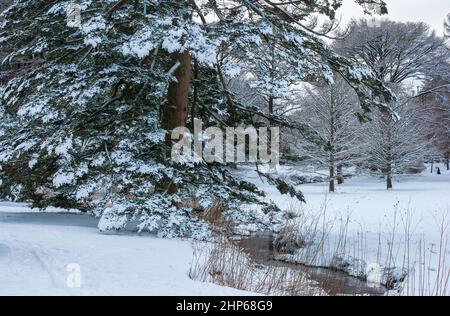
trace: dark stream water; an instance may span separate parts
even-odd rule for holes
[[[238,241],[238,245],[256,261],[262,264],[280,267],[286,267],[302,271],[309,275],[310,279],[317,282],[319,287],[323,289],[328,295],[364,295],[379,296],[384,294],[387,290],[384,286],[375,287],[360,279],[349,275],[344,272],[335,270],[330,268],[316,267],[312,267],[299,264],[281,262],[274,259],[277,253],[273,246],[273,236],[269,235],[263,235],[245,238]]]

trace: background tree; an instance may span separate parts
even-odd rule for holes
[[[434,154],[446,163],[447,170],[450,170],[450,84],[450,65],[447,63],[442,63],[440,66],[428,74],[430,78],[424,86],[421,93],[419,95],[420,99],[418,100],[423,108],[427,110],[428,115],[424,118],[427,125],[427,135],[434,146],[430,149],[431,153],[430,158],[434,160]]]
[[[325,146],[318,146],[300,137],[294,137],[295,142],[294,145],[297,149],[299,155],[303,157],[308,157],[307,161],[313,164],[318,168],[324,167],[329,170],[329,192],[335,192],[335,180],[337,179],[339,183],[343,182],[342,170],[344,166],[351,166],[361,160],[361,144],[359,141],[359,135],[362,130],[361,125],[356,116],[358,109],[356,104],[357,100],[355,93],[341,77],[335,75],[334,82],[330,83],[323,83],[306,89],[306,95],[300,98],[297,102],[301,105],[301,110],[291,115],[294,119],[299,120],[311,126],[325,141]]]
[[[336,42],[337,49],[345,55],[368,66],[377,78],[394,89],[401,89],[400,85],[409,80],[422,80],[428,70],[436,68],[444,59],[441,49],[443,45],[442,39],[435,36],[434,32],[430,32],[429,26],[423,23],[402,23],[383,20],[379,21],[362,19],[354,22],[353,32],[343,41]],[[374,160],[383,164],[376,167],[382,171],[386,178],[387,188],[391,189],[393,185],[392,181],[394,170],[395,144],[389,141],[395,135],[389,135],[391,128],[384,129],[376,128],[379,132],[387,131],[388,135],[380,135],[373,140],[384,140],[377,145],[385,145],[383,149],[378,151],[378,155],[385,155]],[[378,123],[379,127],[393,124],[391,115],[385,111]],[[392,107],[399,108],[398,104],[392,104]],[[378,98],[380,102],[386,101]]]
[[[429,143],[426,137],[427,125],[423,123],[426,115],[427,115],[423,108],[419,106],[412,97],[411,89],[398,86],[395,90],[398,100],[391,104],[398,115],[397,120],[387,119],[382,113],[374,112],[370,123],[364,125],[363,141],[365,154],[367,161],[366,167],[371,169],[377,173],[386,175],[387,167],[392,174],[398,174],[405,173],[417,166],[418,162],[423,164],[423,157],[427,153]],[[391,182],[390,187],[388,182],[388,188],[393,187]]]
[[[449,38],[450,36],[450,13],[448,13],[445,19],[444,24],[444,37]]]

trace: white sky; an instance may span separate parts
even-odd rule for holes
[[[435,29],[438,35],[443,35],[443,22],[446,14],[450,12],[450,0],[385,0],[388,6],[389,14],[385,16],[392,20],[405,22],[408,21],[422,21],[427,23],[434,29]],[[342,16],[342,22],[346,23],[353,17],[363,17],[363,9],[352,0],[344,0],[344,4],[337,14]]]

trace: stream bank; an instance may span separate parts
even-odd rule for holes
[[[389,290],[381,285],[376,286],[356,277],[351,276],[344,272],[330,267],[321,267],[309,266],[301,264],[283,262],[275,259],[278,253],[273,245],[273,236],[268,234],[242,238],[237,241],[237,245],[245,252],[251,256],[253,260],[261,264],[278,267],[284,267],[301,271],[307,274],[311,280],[317,282],[318,286],[328,294],[334,296],[351,295],[355,296],[359,295],[380,296],[384,295]]]

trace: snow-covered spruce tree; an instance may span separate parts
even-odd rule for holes
[[[219,201],[224,204],[224,217],[239,221],[254,220],[255,213],[236,212],[244,203],[260,203],[262,193],[254,186],[230,174],[225,165],[197,162],[175,164],[168,154],[172,145],[168,136],[175,127],[188,125],[189,114],[208,116],[208,123],[215,121],[218,126],[229,119],[232,110],[240,121],[256,114],[299,129],[306,136],[315,135],[306,127],[234,102],[224,83],[216,54],[222,45],[239,45],[242,50],[260,44],[262,36],[275,29],[281,34],[283,50],[302,58],[316,70],[318,77],[333,70],[341,74],[357,92],[365,115],[375,106],[384,107],[382,103],[372,101],[365,93],[367,88],[389,101],[393,97],[370,72],[333,52],[315,33],[301,24],[310,15],[321,13],[333,18],[338,3],[314,1],[305,4],[239,0],[219,3],[215,1],[133,1],[121,0],[73,1],[80,5],[82,21],[80,27],[69,27],[66,21],[66,11],[69,1],[17,0],[6,13],[0,29],[0,43],[7,56],[3,62],[8,67],[24,56],[33,60],[33,67],[27,72],[13,78],[0,91],[0,110],[4,123],[0,128],[0,176],[7,185],[22,185],[21,195],[35,207],[44,208],[50,205],[85,210],[101,217],[99,224],[100,230],[121,229],[131,220],[138,220],[140,230],[156,231],[161,236],[200,236],[207,233],[207,226],[202,219],[205,212]],[[259,214],[267,224],[276,214]],[[283,191],[296,195],[294,190],[276,182]],[[363,5],[378,3],[384,9],[383,1],[359,1]],[[216,18],[206,20],[207,13]]]
[[[367,65],[378,79],[394,89],[401,89],[401,85],[406,81],[412,79],[421,80],[429,69],[436,68],[443,60],[442,50],[443,40],[430,31],[429,26],[423,23],[402,23],[385,20],[370,20],[362,19],[354,22],[353,31],[344,41],[337,41],[335,44],[339,52],[357,62],[361,62]],[[384,161],[385,165],[376,167],[383,170],[388,189],[393,188],[393,171],[395,167],[392,163],[395,149],[388,144],[381,152],[386,157],[378,161]],[[383,112],[383,125],[392,124],[392,119],[387,112]],[[372,139],[378,142],[385,137],[381,135]],[[399,107],[394,103],[391,107]],[[378,129],[381,133],[383,129]]]
[[[300,97],[297,101],[302,109],[292,114],[292,118],[310,125],[325,142],[325,146],[320,146],[300,137],[294,137],[294,147],[300,156],[309,158],[306,160],[319,168],[325,168],[329,170],[329,192],[335,192],[335,180],[337,179],[339,183],[343,182],[342,170],[344,166],[351,166],[361,160],[361,148],[360,135],[363,129],[361,124],[357,119],[357,99],[354,92],[341,77],[335,76],[334,82],[318,84],[310,88],[306,88],[306,95]]]

